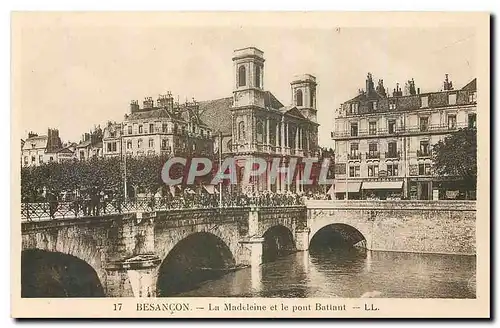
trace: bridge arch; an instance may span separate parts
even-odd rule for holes
[[[21,297],[31,298],[82,297],[104,297],[105,294],[103,286],[96,270],[87,262],[75,256],[63,253],[32,248],[23,250],[21,254]]]
[[[281,256],[287,255],[291,253],[296,251],[296,246],[294,237],[292,231],[287,227],[283,225],[279,224],[270,227],[263,233],[262,238],[264,239],[263,244],[263,249],[262,258],[263,262],[267,262],[272,261]]]
[[[233,253],[225,241],[211,232],[194,232],[178,242],[168,253],[162,262],[158,270],[157,285],[157,295],[161,297],[175,295],[191,289],[201,282],[219,277],[233,269],[236,263]]]
[[[330,223],[316,230],[310,237],[309,250],[314,251],[324,249],[334,249],[338,248],[345,249],[355,247],[366,248],[366,237],[361,231],[351,225],[343,223]]]

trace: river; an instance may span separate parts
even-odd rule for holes
[[[215,280],[206,281],[194,287],[190,291],[175,295],[179,297],[296,297],[327,297],[356,298],[368,293],[383,298],[475,298],[475,284],[476,260],[475,256],[448,255],[384,252],[351,249],[349,250],[332,250],[313,253],[299,252],[263,264],[259,267],[247,268],[225,275]]]

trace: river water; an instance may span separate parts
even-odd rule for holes
[[[206,281],[177,296],[212,297],[324,297],[358,298],[367,293],[383,298],[475,298],[475,284],[476,258],[471,256],[381,252],[351,249],[324,251],[315,253],[301,252],[295,253],[264,264],[259,267],[243,269],[223,276],[215,280]]]

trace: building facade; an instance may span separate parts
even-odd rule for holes
[[[366,89],[360,91],[358,95],[342,104],[335,120],[335,131],[331,133],[335,143],[335,172],[334,195],[336,199],[345,199],[347,190],[348,199],[370,198],[383,199],[398,198],[411,199],[425,199],[452,198],[458,194],[453,192],[453,177],[439,177],[433,173],[432,146],[450,134],[461,128],[476,126],[476,78],[471,81],[461,89],[455,90],[447,74],[443,86],[443,91],[420,93],[413,80],[407,82],[402,91],[398,84],[390,96],[381,79],[375,88],[371,74],[367,74]]]
[[[284,167],[289,167],[291,158],[295,158],[299,164],[303,158],[318,158],[318,125],[316,121],[316,78],[308,74],[297,77],[291,84],[291,105],[287,106],[283,105],[271,92],[264,89],[264,59],[262,50],[252,47],[241,49],[235,50],[233,55],[234,77],[233,102],[230,110],[231,116],[231,138],[227,141],[226,154],[236,157],[239,179],[242,183],[242,189],[250,191],[258,191],[269,190],[277,192],[302,192],[304,187],[300,182],[303,176],[301,168],[297,166],[294,180],[292,184],[286,183],[280,178],[273,184],[270,177],[271,162],[276,158],[280,158]],[[253,157],[265,158],[268,164],[266,174],[259,175],[259,181],[246,185],[242,178],[244,174],[244,163]]]
[[[40,135],[30,132],[27,139],[22,142],[21,155],[21,163],[23,167],[34,166],[38,166],[50,162],[60,162],[59,157],[64,158],[64,155],[59,156],[59,153],[65,154],[64,147],[63,148],[58,129],[48,129],[47,135]]]
[[[128,156],[150,156],[157,155],[180,156],[192,156],[196,155],[211,156],[213,148],[211,130],[200,118],[200,105],[195,101],[180,104],[175,101],[170,93],[166,95],[160,95],[155,104],[151,97],[147,97],[143,102],[142,108],[139,107],[138,101],[133,100],[130,105],[130,113],[126,115],[120,129],[116,126],[108,129],[104,139],[107,155],[114,155],[120,151]],[[121,145],[116,144],[116,138],[121,139]],[[112,136],[112,130],[117,132]],[[110,150],[106,147],[111,144]]]

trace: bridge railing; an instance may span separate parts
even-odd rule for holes
[[[131,213],[174,210],[179,209],[203,209],[249,207],[249,206],[272,207],[304,206],[304,199],[294,196],[281,195],[278,197],[243,197],[225,198],[221,204],[214,198],[194,200],[180,198],[158,197],[141,197],[124,200],[119,198],[110,200],[93,201],[91,200],[76,200],[69,202],[45,202],[21,203],[21,221],[34,221],[91,217]]]

